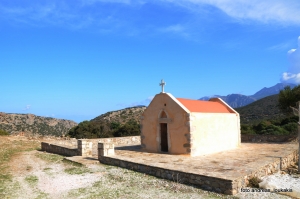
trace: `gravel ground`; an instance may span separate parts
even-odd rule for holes
[[[90,173],[88,172],[81,175],[74,175],[66,173],[65,170],[72,167],[66,164],[50,163],[42,160],[35,155],[38,153],[44,153],[37,151],[31,151],[23,154],[14,159],[10,162],[10,166],[12,169],[12,173],[14,177],[15,183],[21,188],[13,194],[16,198],[29,198],[38,197],[39,195],[43,195],[43,197],[56,198],[61,198],[64,194],[69,192],[70,190],[82,188],[90,186],[95,182],[101,178],[101,172],[96,172]],[[33,176],[37,179],[37,181],[30,183],[27,179]],[[89,171],[92,172],[92,169]]]

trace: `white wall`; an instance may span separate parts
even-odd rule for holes
[[[208,154],[222,151],[237,148],[240,144],[240,131],[239,114],[231,113],[191,113],[190,119],[191,139],[192,137],[191,146],[191,156],[195,156]]]

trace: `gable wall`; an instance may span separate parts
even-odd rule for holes
[[[191,129],[191,156],[195,156],[213,153],[222,151],[237,148],[240,144],[240,133],[239,114],[229,113],[191,113],[190,119]]]
[[[141,144],[145,151],[150,152],[160,152],[160,122],[168,122],[168,149],[170,154],[184,154],[189,153],[189,124],[187,120],[188,118],[188,113],[179,106],[167,93],[162,93],[155,96],[151,103],[145,111],[142,117],[141,124]],[[164,120],[159,119],[160,112],[164,110],[167,114],[168,118]],[[166,104],[166,106],[163,105]]]

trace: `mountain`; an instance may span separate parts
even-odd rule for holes
[[[283,87],[290,86],[292,88],[293,88],[297,85],[294,84],[286,83],[280,83],[276,84],[276,85],[269,88],[265,87],[254,94],[255,95],[250,96],[258,100],[267,96],[278,94],[279,94],[280,90],[282,90],[285,88]]]
[[[235,108],[245,106],[258,100],[271,95],[279,94],[280,90],[284,89],[284,87],[289,86],[292,88],[293,88],[297,85],[294,84],[286,83],[279,83],[269,88],[265,87],[263,88],[254,94],[249,96],[238,94],[230,94],[226,96],[215,95],[208,97],[210,96],[206,96],[199,99],[200,100],[209,100],[210,98],[217,97],[222,99],[223,100],[232,107]]]
[[[259,122],[263,120],[271,120],[276,119],[283,118],[286,116],[285,115],[281,113],[279,108],[278,107],[278,99],[279,95],[277,93],[276,95],[272,95],[261,99],[254,102],[245,106],[239,108],[235,108],[235,109],[240,115],[241,124],[248,124],[255,123]]]
[[[5,130],[5,131],[11,133],[9,134],[14,134],[37,135],[43,135],[60,136],[64,135],[73,127],[77,125],[77,123],[73,121],[70,120],[58,119],[48,117],[44,117],[38,116],[31,114],[16,114],[6,113],[0,112],[0,129]]]

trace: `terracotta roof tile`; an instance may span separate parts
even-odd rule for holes
[[[195,100],[180,98],[176,98],[179,102],[185,106],[189,111],[194,112],[213,113],[232,113],[232,111],[226,106],[218,102],[206,101],[199,100]]]

